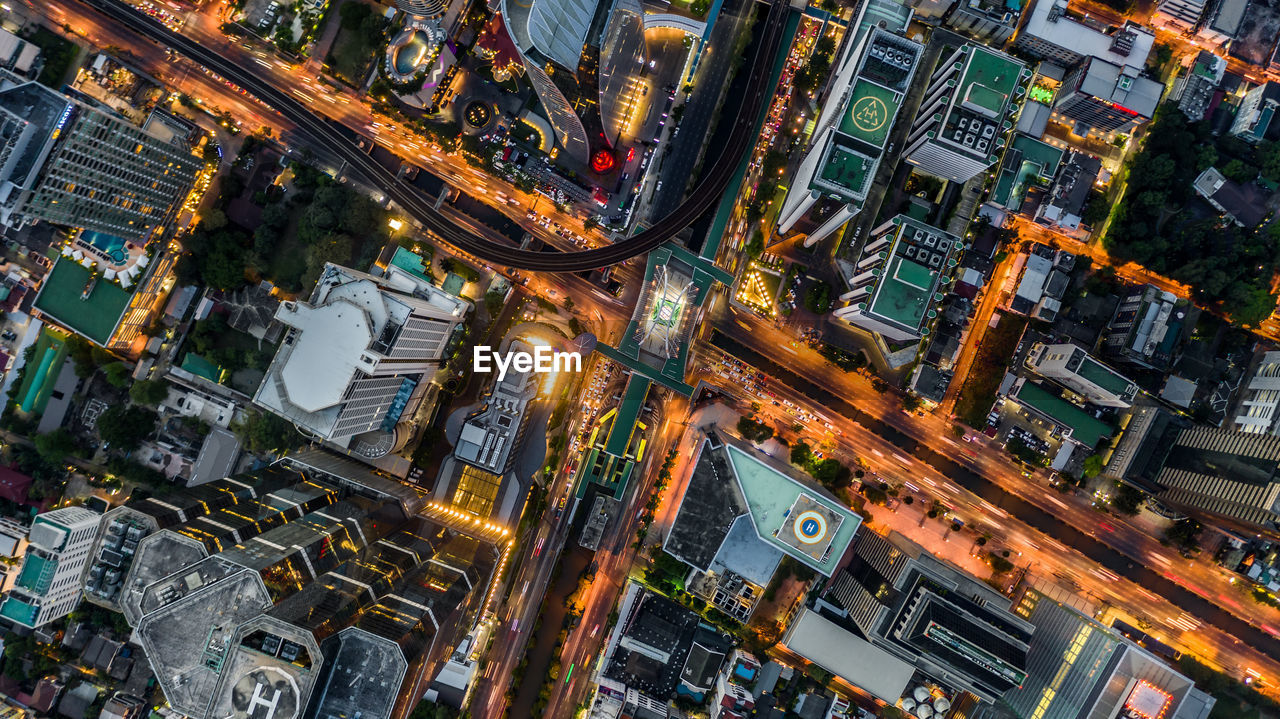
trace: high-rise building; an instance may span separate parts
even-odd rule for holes
[[[1038,719],[1128,719],[1134,717],[1174,719],[1205,719],[1214,706],[1214,699],[1195,687],[1193,681],[1115,631],[1078,611],[1031,588],[1018,601],[1014,610],[1035,627],[1028,656],[1026,681],[1002,696],[1002,703],[1013,709],[1016,716]]]
[[[1012,612],[1009,600],[982,582],[925,552],[923,548],[896,532],[887,536],[864,530],[857,536],[852,561],[833,577],[816,608],[859,637],[948,687],[972,694],[985,702],[993,702],[1011,689],[1021,686],[1027,678],[1027,657],[1034,626]]]
[[[141,616],[142,593],[147,585],[168,573],[153,559],[162,555],[174,563],[193,562],[336,501],[341,487],[332,482],[319,482],[278,463],[251,472],[212,481],[162,498],[152,497],[111,509],[103,515],[83,578],[85,600],[124,614],[129,621],[136,622]],[[163,574],[151,575],[159,565]]]
[[[956,182],[965,182],[996,163],[1026,91],[1024,85],[1031,75],[1023,63],[1007,55],[980,45],[965,44],[940,59],[935,67],[906,143],[905,159],[928,174]]]
[[[1275,532],[1280,525],[1280,438],[1269,434],[1251,434],[1212,427],[1190,427],[1180,431],[1164,457],[1154,481],[1163,488],[1157,497],[1162,501],[1221,522],[1242,527],[1247,530]]]
[[[29,544],[17,582],[0,608],[0,616],[23,627],[37,628],[69,614],[79,604],[82,593],[80,578],[95,538],[100,514],[82,507],[66,507],[37,515],[33,522],[28,538]]]
[[[812,144],[797,170],[778,216],[779,231],[786,233],[824,197],[836,205],[835,210],[807,235],[805,246],[811,246],[839,229],[859,212],[874,179],[897,119],[899,108],[911,83],[924,46],[876,26],[865,34],[861,45],[851,45],[837,70],[830,97],[819,119]]]
[[[1076,135],[1084,136],[1092,132],[1104,135],[1129,132],[1152,119],[1165,87],[1159,82],[1140,75],[1140,68],[1113,63],[1096,57],[1089,57],[1065,77],[1053,108],[1054,117],[1063,122],[1074,125]]]
[[[541,378],[532,372],[522,372],[511,369],[500,379],[496,379],[482,405],[464,420],[453,455],[467,464],[495,475],[502,475],[511,468],[529,417],[528,404],[538,393]],[[534,351],[531,345],[515,339],[507,350],[511,353]]]
[[[1021,16],[1021,11],[1024,4],[1016,0],[961,0],[954,4],[947,15],[946,22],[948,26],[995,46],[999,46],[1008,41],[1016,32]]]
[[[1271,351],[1255,356],[1247,374],[1247,378],[1228,415],[1231,428],[1245,433],[1280,435],[1280,381],[1280,352]]]
[[[363,459],[375,459],[401,447],[408,438],[412,419],[426,397],[452,338],[469,310],[469,303],[433,288],[410,293],[395,288],[389,281],[328,263],[308,300],[281,303],[275,318],[289,328],[255,396],[255,403],[285,418],[304,433],[347,450]]]
[[[130,583],[140,583],[139,617],[131,622],[168,702],[176,710],[193,718],[300,719],[305,716],[362,716],[372,719],[402,718],[415,702],[398,702],[401,695],[421,696],[433,671],[447,662],[476,619],[500,554],[490,531],[475,523],[433,518],[420,492],[381,477],[350,460],[318,451],[281,461],[307,495],[315,484],[331,490],[334,500],[314,510],[291,514],[266,530],[218,551],[174,556],[158,547],[135,560]],[[287,503],[292,486],[275,492],[273,503]],[[153,537],[177,534],[165,529]]]
[[[1084,348],[1068,343],[1054,344],[1036,343],[1028,354],[1026,362],[1036,373],[1054,380],[1098,406],[1125,408],[1131,406],[1138,391],[1137,385],[1127,378],[1094,358]]]
[[[1067,67],[1073,66],[1090,57],[1096,57],[1118,65],[1142,68],[1156,40],[1150,29],[1133,23],[1106,31],[1099,29],[1095,20],[1071,14],[1067,0],[1041,0],[1034,4],[1030,16],[1015,42],[1017,48],[1035,57],[1046,59]]]
[[[144,242],[169,221],[191,189],[203,162],[179,141],[165,142],[122,120],[33,82],[18,83],[0,76],[0,223],[16,228],[42,220],[56,224],[95,231],[137,242]]]
[[[1229,134],[1254,143],[1273,138],[1275,134],[1272,130],[1272,122],[1280,103],[1280,84],[1268,81],[1249,90],[1241,101]],[[1275,127],[1280,128],[1280,122]]]
[[[942,298],[941,288],[949,279],[957,263],[956,257],[962,245],[960,238],[904,215],[900,215],[871,231],[856,265],[856,273],[850,280],[851,290],[840,298],[850,304],[835,311],[836,316],[862,328],[877,333],[894,342],[915,341],[926,335],[938,314],[934,307]]]

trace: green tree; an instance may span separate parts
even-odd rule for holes
[[[156,407],[167,398],[169,385],[165,380],[142,380],[134,383],[130,390],[130,398],[136,403]]]
[[[50,432],[38,435],[34,438],[33,442],[40,457],[50,464],[57,465],[64,465],[68,458],[79,454],[79,449],[74,439],[66,429],[59,428]]]
[[[753,233],[745,248],[746,253],[753,259],[759,257],[763,252],[765,248],[765,240],[763,232],[757,228]]]
[[[1185,552],[1193,552],[1199,550],[1199,537],[1203,529],[1202,525],[1194,519],[1184,518],[1167,529],[1165,533],[1165,539]]]
[[[271,413],[250,411],[242,421],[232,425],[232,429],[246,449],[252,452],[282,452],[300,446],[305,440],[290,423]]]
[[[103,369],[104,374],[108,383],[117,388],[123,388],[129,385],[130,379],[130,369],[122,362],[117,361],[107,365]]]
[[[155,431],[159,416],[153,411],[137,405],[132,406],[116,405],[109,408],[100,415],[96,425],[99,436],[106,442],[110,443],[116,450],[131,451],[137,449],[145,439]]]
[[[810,446],[802,441],[798,441],[792,447],[790,453],[790,461],[795,464],[801,467],[807,467],[812,459],[812,452]]]
[[[1085,459],[1082,466],[1082,473],[1085,479],[1092,478],[1100,474],[1104,467],[1102,456],[1098,454],[1093,454]]]
[[[810,311],[816,314],[824,314],[830,310],[832,303],[832,287],[826,281],[821,281],[812,285],[806,292],[804,296],[804,306]]]
[[[1116,490],[1110,504],[1120,513],[1129,516],[1137,515],[1146,496],[1143,492],[1128,484],[1117,482]]]

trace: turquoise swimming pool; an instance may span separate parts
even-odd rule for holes
[[[115,264],[123,264],[127,257],[124,247],[126,243],[125,239],[99,232],[86,230],[81,235],[81,239],[90,244],[111,258]]]

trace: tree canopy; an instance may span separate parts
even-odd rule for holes
[[[1221,305],[1239,325],[1256,325],[1268,316],[1276,304],[1269,285],[1280,261],[1280,245],[1269,231],[1240,227],[1216,218],[1200,218],[1194,213],[1181,211],[1192,198],[1192,183],[1199,171],[1214,164],[1235,181],[1250,182],[1259,174],[1258,162],[1265,176],[1280,175],[1280,151],[1268,143],[1256,149],[1230,138],[1218,142],[1215,150],[1205,123],[1190,124],[1174,106],[1161,106],[1149,128],[1144,147],[1130,162],[1126,195],[1115,211],[1103,243],[1116,260],[1132,261],[1192,287],[1198,301]]]
[[[100,437],[116,449],[130,451],[137,449],[145,439],[155,431],[159,415],[145,407],[135,405],[131,406],[116,405],[109,408],[99,416],[96,427]]]

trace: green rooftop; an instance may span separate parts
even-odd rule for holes
[[[878,148],[883,146],[892,127],[899,105],[895,92],[863,78],[859,78],[853,86],[847,106],[839,128],[840,132]]]
[[[634,434],[638,420],[651,384],[648,379],[633,374],[628,380],[618,411],[604,448],[605,452],[612,455],[622,457],[627,455],[631,438]]]
[[[867,186],[877,165],[877,161],[847,147],[833,143],[818,175],[818,186],[827,191],[851,199],[859,199],[865,196]]]
[[[1062,159],[1063,150],[1018,132],[1014,137],[1010,147],[1005,153],[999,177],[991,196],[991,201],[1016,212],[1020,208],[1031,185],[1050,181]]]
[[[1075,405],[1051,394],[1039,385],[1026,381],[1017,394],[1015,400],[1051,418],[1056,422],[1070,429],[1072,438],[1090,448],[1094,448],[1102,438],[1110,436],[1113,432],[1113,428]]]
[[[1009,98],[1017,88],[1024,65],[1008,56],[977,45],[969,45],[969,57],[960,80],[956,99],[981,108],[993,115],[1002,115]]]
[[[82,300],[82,295],[88,284],[91,276],[90,270],[71,260],[60,258],[46,277],[34,306],[43,313],[100,345],[106,345],[130,300],[131,293],[112,281],[100,277],[88,297]]]
[[[726,443],[727,454],[751,515],[757,533],[764,541],[829,577],[841,560],[861,522],[860,517],[815,487],[806,486],[780,469],[773,468],[764,457]],[[809,553],[798,549],[796,544],[779,538],[801,533],[801,528],[792,526],[804,521],[806,515],[818,515]],[[789,514],[796,507],[809,508],[794,517]],[[811,551],[816,549],[823,549],[816,558]]]
[[[1128,379],[1090,356],[1086,355],[1077,370],[1077,374],[1113,394],[1122,397],[1130,394],[1129,390],[1135,387]]]
[[[872,312],[913,330],[919,328],[929,305],[936,273],[913,261],[896,255],[889,261],[887,274],[879,283],[870,307]]]
[[[180,368],[214,383],[219,383],[222,373],[220,367],[202,356],[192,352],[187,352],[180,366]]]

